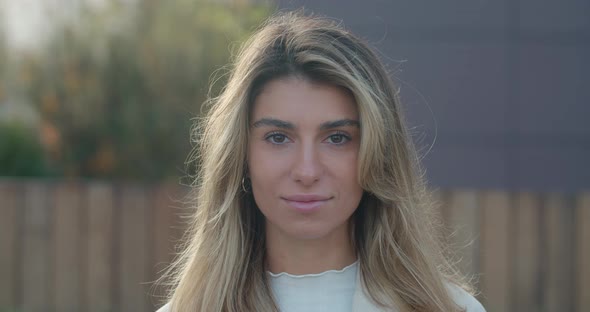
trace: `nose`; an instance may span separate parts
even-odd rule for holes
[[[308,186],[312,185],[319,180],[323,172],[322,165],[320,161],[320,156],[318,148],[311,142],[307,142],[300,145],[296,152],[295,159],[292,170],[292,176],[295,181],[305,186]]]

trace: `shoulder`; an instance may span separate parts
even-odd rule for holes
[[[169,312],[171,311],[170,307],[170,303],[168,303],[166,304],[157,310],[156,312]]]
[[[460,287],[452,283],[448,282],[447,287],[452,298],[456,304],[465,309],[466,312],[485,312],[485,309],[479,301],[466,291]]]

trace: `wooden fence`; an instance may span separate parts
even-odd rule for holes
[[[153,311],[160,302],[150,284],[172,258],[174,246],[182,231],[179,215],[182,205],[178,203],[186,190],[168,185],[109,184],[98,182],[76,182],[0,181],[0,311]],[[486,191],[454,190],[437,193],[442,204],[441,214],[451,234],[451,243],[461,247],[459,265],[462,270],[479,278],[476,285],[481,292],[479,298],[488,311],[590,311],[590,193],[571,195],[562,194],[510,193]]]

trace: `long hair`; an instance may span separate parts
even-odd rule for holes
[[[447,290],[447,283],[457,283],[457,273],[446,259],[431,217],[431,201],[423,180],[418,158],[403,120],[396,90],[384,66],[374,52],[362,41],[331,20],[297,13],[281,13],[268,20],[243,46],[238,54],[226,85],[219,96],[210,99],[210,111],[197,129],[198,144],[193,155],[199,169],[194,184],[193,213],[183,249],[166,275],[171,281],[169,298],[172,311],[278,311],[265,272],[265,239],[264,218],[257,208],[252,195],[243,184],[246,167],[250,111],[256,97],[265,84],[276,78],[295,77],[346,88],[354,97],[359,113],[361,128],[358,174],[359,182],[364,191],[363,199],[353,215],[351,235],[359,260],[361,280],[366,292],[377,305],[402,311],[459,311]]]

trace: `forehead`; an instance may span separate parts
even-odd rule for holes
[[[345,118],[358,120],[358,112],[356,103],[352,94],[344,88],[328,84],[312,82],[301,78],[290,77],[288,78],[272,80],[265,85],[254,101],[251,113],[252,122],[262,118],[272,117],[287,120],[296,120],[309,121],[311,120],[322,121]]]

